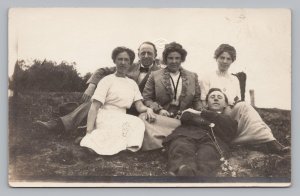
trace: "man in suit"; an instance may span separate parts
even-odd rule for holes
[[[228,115],[222,114],[224,110],[228,105],[228,97],[218,88],[211,88],[206,97],[206,102],[208,106],[207,110],[198,111],[190,109],[184,111],[180,119],[182,125],[176,128],[164,141],[164,146],[166,147],[168,156],[168,166],[169,174],[175,176],[206,176],[215,177],[216,168],[221,164],[220,158],[226,156],[231,142],[234,138],[237,132],[238,123]]]
[[[77,107],[74,111],[64,116],[45,122],[37,121],[36,124],[50,131],[55,131],[60,133],[65,131],[69,132],[77,128],[86,118],[91,105],[91,98],[94,93],[98,83],[102,78],[116,71],[116,67],[105,67],[97,70],[94,73],[91,77],[87,82],[88,86],[82,97],[83,103]],[[130,78],[137,82],[140,90],[142,92],[149,76],[152,71],[159,70],[161,67],[158,60],[156,58],[157,54],[157,50],[154,44],[150,42],[143,42],[138,49],[138,54],[139,60],[137,63],[133,63],[127,75]],[[136,111],[130,108],[129,113],[136,114]]]

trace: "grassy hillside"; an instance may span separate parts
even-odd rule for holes
[[[147,180],[162,181],[167,180],[172,181],[172,178],[168,178],[167,167],[167,158],[164,152],[160,150],[148,152],[139,152],[135,153],[127,152],[122,152],[113,156],[87,156],[85,151],[75,141],[79,134],[83,134],[83,130],[78,130],[70,135],[52,134],[38,130],[33,126],[33,122],[37,120],[42,120],[46,121],[54,117],[57,112],[57,106],[62,103],[66,102],[79,101],[81,93],[26,93],[9,99],[9,167],[10,181],[24,181],[79,181],[83,182],[90,181],[124,181],[123,176],[147,176],[147,178],[125,178],[126,181],[140,181]],[[261,146],[249,149],[249,147],[239,146],[233,148],[231,154],[230,162],[237,174],[236,181],[245,180],[244,178],[256,181],[262,179],[263,182],[270,179],[290,179],[291,173],[291,159],[290,155],[282,156],[260,152],[264,150]],[[271,128],[276,138],[282,143],[286,145],[290,145],[291,137],[291,111],[275,109],[257,109],[265,121]],[[225,172],[220,169],[216,177],[226,177],[231,177],[230,173]],[[117,180],[112,176],[118,176]],[[150,176],[159,178],[148,178]],[[204,179],[195,179],[200,181]],[[214,179],[207,180],[218,181]]]

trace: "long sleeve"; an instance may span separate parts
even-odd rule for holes
[[[204,110],[199,114],[201,115],[190,112],[184,112],[180,118],[182,125],[189,126],[195,126],[199,129],[210,130],[209,125],[212,123],[216,124],[213,128],[214,132],[216,136],[224,141],[224,142],[229,143],[235,139],[237,132],[237,127],[238,125],[236,121],[231,119],[230,116],[225,115],[223,114],[219,114],[215,112]]]
[[[237,100],[242,100],[241,93],[240,84],[238,78],[233,78],[235,79],[234,82],[233,88],[235,88],[235,95],[237,95],[233,98],[237,97],[240,98]]]
[[[104,68],[97,69],[90,78],[87,82],[87,84],[94,83],[92,84],[98,85],[99,81],[104,77],[115,72],[116,71],[116,67],[102,67]]]
[[[156,94],[155,93],[155,83],[153,73],[151,73],[149,77],[147,83],[146,81],[145,87],[143,91],[144,104],[148,107],[150,107],[156,113],[157,113],[163,108],[156,102],[155,98]]]
[[[198,127],[205,126],[205,127],[209,125],[210,123],[211,122],[203,118],[198,114],[197,114],[190,112],[184,112],[181,117],[180,120],[183,126],[184,125],[193,125]]]
[[[201,92],[199,83],[198,79],[198,75],[196,73],[195,76],[195,93],[193,101],[193,108],[196,110],[201,110],[203,107],[201,101]]]
[[[210,85],[210,81],[208,77],[206,76],[207,77],[203,77],[200,81],[199,79],[199,84],[201,92],[201,96],[200,97],[202,101],[205,100],[209,90],[211,88]]]

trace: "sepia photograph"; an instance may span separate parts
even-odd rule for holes
[[[280,8],[259,9],[199,8],[10,8],[8,15],[8,140],[9,158],[8,179],[10,187],[289,187],[291,183],[291,38],[291,10]]]

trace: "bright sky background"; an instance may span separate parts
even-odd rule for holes
[[[247,73],[247,89],[246,98],[249,102],[249,89],[255,89],[255,102],[257,107],[291,109],[291,17],[290,10],[286,9],[189,9],[136,8],[132,9],[128,8],[40,8],[33,9],[26,8],[15,8],[10,10],[9,17],[9,77],[13,72],[13,68],[17,59],[23,59],[29,61],[36,59],[46,59],[55,61],[59,63],[63,60],[77,63],[76,68],[82,76],[89,72],[94,72],[97,68],[114,65],[111,59],[111,51],[118,46],[126,46],[136,51],[140,43],[144,41],[152,41],[158,46],[158,57],[160,57],[165,43],[175,41],[181,44],[189,52],[183,67],[199,74],[199,78],[206,73],[216,70],[217,66],[213,56],[215,49],[222,43],[227,43],[234,46],[237,51],[237,59],[232,65],[230,69],[232,73],[243,71]]]

